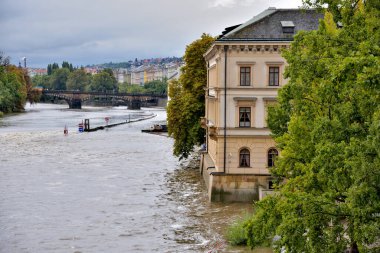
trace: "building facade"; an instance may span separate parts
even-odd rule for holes
[[[287,63],[281,55],[281,51],[289,47],[294,35],[301,30],[313,30],[318,28],[319,21],[324,15],[313,10],[269,8],[245,23],[237,26],[228,27],[204,55],[208,70],[208,80],[206,92],[205,117],[201,119],[201,126],[206,129],[206,149],[202,152],[200,169],[207,184],[210,201],[250,201],[260,199],[272,191],[272,178],[269,170],[274,164],[275,158],[280,154],[274,141],[271,137],[266,121],[268,108],[276,102],[278,89],[288,82],[283,75]]]
[[[149,82],[156,80],[162,80],[166,79],[169,80],[174,79],[178,79],[179,76],[181,72],[180,73],[181,64],[179,63],[168,63],[170,64],[160,65],[143,65],[132,69],[131,72],[131,83],[134,84],[138,84],[142,86],[146,83]]]

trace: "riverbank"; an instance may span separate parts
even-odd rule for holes
[[[257,248],[252,250],[248,247],[244,246],[231,246],[228,240],[228,228],[243,218],[252,215],[253,211],[253,205],[245,203],[221,203],[209,202],[205,184],[202,177],[199,172],[199,155],[196,151],[187,159],[180,162],[179,166],[172,174],[168,174],[168,182],[169,188],[174,190],[168,193],[169,198],[176,200],[180,205],[179,209],[186,211],[181,214],[185,217],[189,217],[190,231],[195,231],[201,235],[198,239],[188,238],[188,234],[184,231],[187,227],[186,223],[178,225],[176,236],[177,240],[186,242],[193,239],[197,246],[193,252],[223,252],[246,253],[274,253],[270,248]]]

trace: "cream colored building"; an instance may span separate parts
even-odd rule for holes
[[[145,83],[150,82],[156,80],[163,80],[166,78],[167,80],[174,79],[178,79],[181,73],[180,70],[181,65],[177,63],[169,63],[164,66],[154,65],[143,65],[138,67],[131,70],[131,83],[134,84],[144,85]]]
[[[281,50],[288,48],[295,34],[300,30],[307,30],[318,29],[318,20],[324,16],[313,10],[285,9],[270,8],[243,24],[226,28],[222,35],[216,40],[204,56],[207,63],[208,73],[208,82],[206,92],[206,110],[205,117],[201,119],[201,124],[206,130],[206,148],[201,157],[201,172],[205,179],[211,201],[250,201],[260,199],[271,192],[272,180],[269,169],[273,166],[275,158],[279,153],[272,138],[266,122],[267,110],[276,100],[278,89],[288,82],[283,75],[287,63],[281,55]]]

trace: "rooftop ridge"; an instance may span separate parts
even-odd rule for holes
[[[273,15],[277,13],[292,12],[297,12],[301,13],[303,12],[305,13],[316,12],[317,10],[313,8],[305,8],[301,7],[297,8],[283,8],[277,9],[274,7],[269,7],[269,8],[258,14],[253,17],[244,23],[231,30],[225,30],[217,40],[220,41],[231,39],[231,37],[233,37],[238,33],[249,26],[254,25],[255,25],[261,21],[271,17]],[[291,21],[289,20],[281,20],[284,21]]]

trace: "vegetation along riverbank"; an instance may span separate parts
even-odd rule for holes
[[[285,73],[290,82],[279,92],[278,104],[269,110],[268,123],[281,154],[271,172],[276,179],[275,193],[254,204],[254,215],[230,228],[231,242],[255,247],[263,245],[272,247],[275,252],[360,252],[372,253],[380,252],[380,130],[380,80],[379,76],[380,53],[379,49],[380,33],[380,7],[378,1],[304,1],[314,3],[329,3],[329,8],[325,12],[325,17],[316,31],[299,33],[292,44],[291,48],[282,54],[290,65]],[[321,8],[319,4],[311,6]],[[337,28],[336,21],[341,25]]]
[[[39,94],[33,89],[31,80],[27,73],[25,69],[14,66],[9,64],[9,58],[4,56],[0,51],[0,118],[4,113],[19,112],[24,111],[24,107],[27,100],[32,103],[39,99]]]
[[[257,93],[256,97],[247,95],[248,90],[256,87],[258,75],[255,68],[259,68],[260,57],[239,61],[234,65],[229,63],[235,59],[227,55],[248,55],[250,51],[262,56],[267,52],[273,56],[275,49],[265,45],[258,49],[251,44],[239,47],[228,45],[221,47],[223,41],[217,41],[215,51],[209,49],[214,39],[205,35],[188,46],[184,58],[186,65],[180,79],[169,84],[168,126],[170,135],[175,139],[174,152],[180,159],[187,157],[195,146],[207,141],[207,147],[212,154],[222,154],[224,149],[224,156],[211,159],[215,166],[207,166],[205,170],[214,169],[211,179],[225,177],[233,162],[238,167],[236,174],[251,173],[266,158],[258,159],[254,156],[262,142],[250,143],[244,139],[244,147],[232,151],[238,141],[225,142],[235,130],[248,140],[250,129],[259,135],[258,129],[269,129],[274,142],[263,154],[267,154],[268,162],[264,169],[268,171],[266,176],[271,177],[266,181],[269,194],[254,202],[254,214],[231,228],[231,243],[247,245],[252,248],[263,246],[271,247],[275,252],[356,252],[375,253],[380,252],[380,94],[380,6],[377,0],[360,1],[354,0],[310,1],[304,0],[304,5],[324,13],[318,28],[308,31],[294,32],[293,21],[281,19],[283,33],[293,31],[294,36],[288,48],[281,48],[281,61],[264,61],[267,72],[265,87],[260,87],[261,91],[278,87],[278,93]],[[207,50],[213,54],[222,55],[206,66],[203,56]],[[215,65],[219,73],[226,74],[210,79],[207,75]],[[233,100],[229,109],[224,109],[225,115],[221,117],[223,110],[217,110],[226,106],[228,99]],[[259,108],[266,121],[254,117]],[[232,85],[227,74],[240,78]],[[219,123],[229,117],[234,118],[232,123]],[[237,93],[239,82],[244,89],[245,93]],[[205,130],[201,129],[199,120],[202,116]],[[250,36],[246,29],[237,35]],[[210,110],[205,113],[205,96]],[[276,147],[275,155],[266,151]],[[276,12],[276,8],[269,8],[266,13]],[[225,33],[235,34],[231,27]],[[214,86],[210,88],[208,80],[213,80]],[[227,66],[232,66],[231,71],[227,73]],[[227,182],[236,187],[240,181],[235,183]],[[231,38],[234,43],[240,38]],[[223,63],[219,69],[218,61]],[[227,85],[232,87],[229,91]]]

